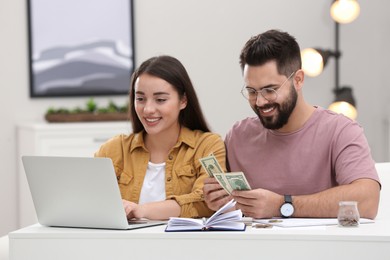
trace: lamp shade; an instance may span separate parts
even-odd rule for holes
[[[331,16],[336,22],[341,23],[349,23],[353,21],[359,16],[360,12],[360,8],[359,3],[355,0],[335,0],[332,5],[330,9],[330,12]]]
[[[319,75],[323,71],[324,63],[323,57],[321,55],[316,49],[312,48],[306,48],[308,49],[304,49],[301,53],[302,64],[302,68],[306,75],[310,76],[311,77],[315,77]]]
[[[335,90],[335,93],[336,97],[334,102],[330,105],[328,109],[333,111],[337,113],[343,114],[348,117],[354,120],[356,119],[357,115],[357,111],[355,105],[356,105],[355,100],[352,93],[352,88],[348,87],[343,87]]]
[[[315,77],[322,73],[323,69],[326,65],[329,58],[330,57],[334,57],[337,59],[341,56],[341,52],[335,52],[330,50],[326,50],[318,48],[305,48],[301,53],[302,64],[302,68],[306,75],[310,76],[311,77]]]

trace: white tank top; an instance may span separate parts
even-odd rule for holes
[[[148,166],[141,191],[139,200],[139,204],[144,204],[150,202],[163,201],[166,199],[165,186],[165,162],[157,164],[148,161]]]

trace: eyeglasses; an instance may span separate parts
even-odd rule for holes
[[[293,76],[295,72],[293,72],[281,85],[276,91],[274,88],[263,88],[259,90],[249,87],[244,85],[244,86],[241,91],[242,95],[248,100],[252,101],[257,100],[259,92],[266,100],[267,100],[271,102],[276,100],[278,96],[278,92],[277,91],[281,89],[289,79]]]

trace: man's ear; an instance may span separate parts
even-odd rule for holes
[[[294,80],[293,78],[295,88],[297,89],[295,90],[301,90],[303,86],[304,82],[304,72],[301,68],[300,70],[297,70],[294,76]]]

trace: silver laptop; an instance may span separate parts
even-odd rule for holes
[[[40,224],[48,226],[93,228],[110,229],[133,229],[166,224],[164,221],[157,221],[143,220],[128,222],[122,201],[116,177],[111,159],[107,158],[67,157],[33,156],[22,156],[22,160],[37,215],[38,221]]]

